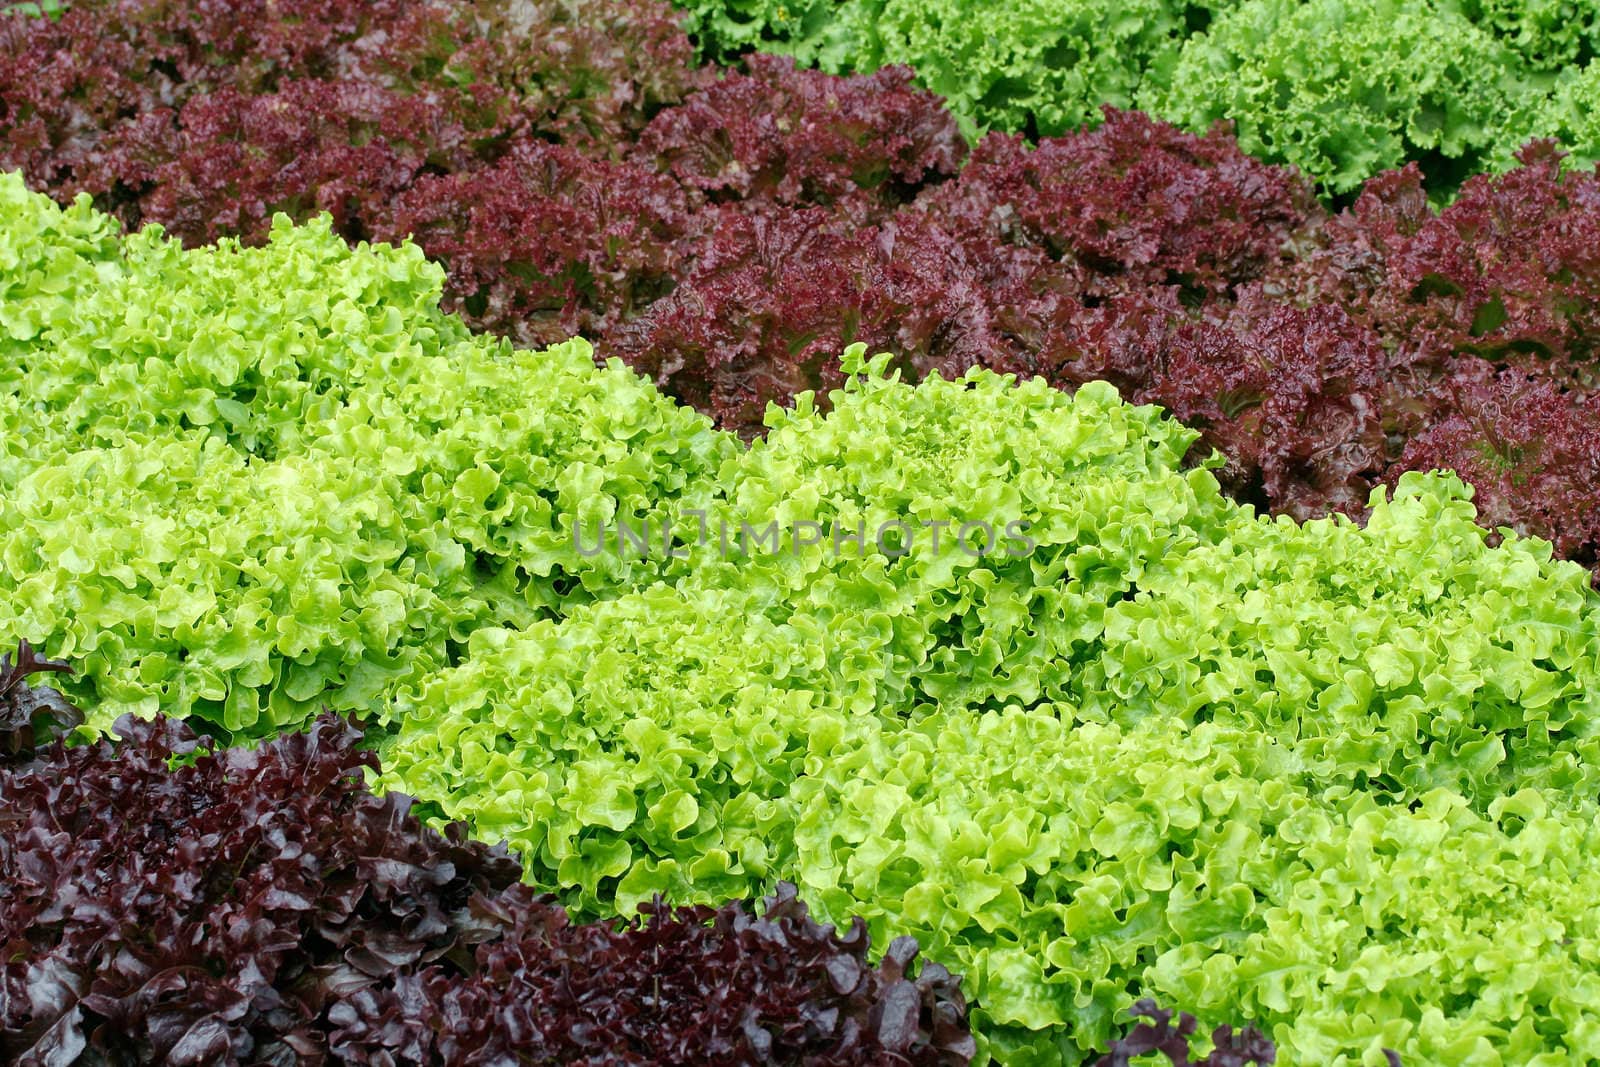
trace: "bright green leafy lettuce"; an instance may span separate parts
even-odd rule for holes
[[[442,667],[479,625],[525,625],[576,604],[665,577],[675,560],[582,554],[567,522],[646,522],[670,501],[691,507],[735,442],[618,364],[598,369],[582,340],[533,354],[472,334],[438,308],[442,274],[411,246],[350,249],[322,222],[298,229],[281,222],[267,247],[183,250],[153,228],[119,241],[82,205],[62,212],[8,175],[0,180],[0,291],[6,292],[7,358],[0,370],[0,634],[72,655],[81,669],[68,687],[101,727],[125,711],[170,710],[252,737],[299,725],[325,701],[342,710],[372,711],[390,683],[414,669]]]
[[[874,64],[903,63],[916,67],[922,84],[945,97],[969,130],[1029,128],[1041,136],[1060,134],[1100,120],[1102,104],[1131,107],[1147,67],[1169,61],[1186,32],[1186,11],[1198,5],[1172,0],[1028,0],[999,6],[966,0],[883,0],[850,5],[844,24],[856,26],[856,39],[866,43]],[[846,61],[859,63],[860,55],[851,53]]]
[[[730,59],[741,51],[755,50],[792,55],[802,64],[820,66],[831,71],[845,68],[865,71],[874,69],[857,36],[861,27],[850,3],[839,0],[714,0],[679,4],[685,9],[684,28],[700,42],[702,52],[719,59]]]
[[[1246,0],[1222,14],[1205,34],[1188,42],[1171,74],[1145,90],[1141,104],[1179,124],[1199,128],[1224,117],[1234,122],[1242,149],[1255,156],[1296,165],[1338,192],[1353,190],[1372,174],[1430,154],[1471,165],[1495,144],[1500,119],[1529,89],[1517,75],[1513,50],[1461,16],[1413,0]]]
[[[86,196],[65,211],[48,199],[31,193],[14,176],[2,175],[0,183],[0,285],[0,384],[5,385],[5,395],[12,395],[21,376],[27,372],[28,354],[41,336],[68,320],[77,292],[92,281],[98,271],[114,272],[119,235],[114,221],[94,211]]]
[[[1174,996],[1232,1018],[1260,1018],[1290,1062],[1381,1063],[1387,1046],[1414,1062],[1497,1062],[1493,1050],[1516,1048],[1520,1063],[1599,1053],[1600,999],[1588,974],[1600,937],[1586,865],[1600,768],[1592,726],[1600,687],[1600,605],[1578,566],[1551,562],[1547,544],[1513,538],[1491,549],[1458,481],[1409,475],[1368,523],[1268,521],[1223,499],[1210,472],[1181,466],[1193,434],[1093,383],[1072,396],[980,372],[910,388],[847,356],[854,378],[825,417],[806,403],[770,417],[771,434],[723,466],[708,546],[683,537],[684,576],[514,631],[478,630],[462,663],[399,690],[381,780],[519,850],[532,879],[586,912],[626,911],[658,891],[683,900],[713,900],[791,877],[826,915],[865,914],[876,937],[911,932],[970,981],[988,1054],[1008,1063],[1080,1063],[1133,996]],[[979,554],[932,546],[925,523],[1028,520],[1028,551]],[[717,528],[778,520],[779,539],[723,559]],[[868,529],[868,550],[791,534],[807,521]],[[907,553],[875,550],[874,525],[897,517],[918,530]]]
[[[0,558],[8,600],[6,633],[32,634],[80,659],[86,667],[78,689],[93,695],[95,724],[103,726],[125,710],[150,715],[167,702],[229,730],[251,733],[301,722],[323,699],[340,708],[363,707],[374,702],[388,680],[412,667],[420,654],[437,666],[443,655],[438,588],[460,583],[463,559],[437,559],[430,573],[419,573],[392,488],[381,473],[347,460],[296,457],[255,465],[217,442],[191,439],[57,454],[7,494],[0,506]]]
[[[1514,48],[1521,60],[1536,70],[1547,71],[1585,65],[1600,51],[1600,9],[1587,0],[1440,0],[1442,9],[1460,14]]]

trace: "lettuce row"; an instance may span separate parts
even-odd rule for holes
[[[0,381],[0,565],[0,640],[31,639],[80,664],[67,692],[92,710],[91,725],[103,728],[124,712],[192,715],[225,732],[261,737],[302,724],[321,706],[370,713],[397,678],[446,665],[468,633],[483,625],[523,626],[578,603],[665,578],[676,561],[580,555],[571,521],[647,523],[670,503],[692,508],[709,474],[737,444],[618,364],[598,369],[582,340],[532,354],[473,334],[438,309],[442,274],[412,246],[350,249],[323,223],[297,229],[283,221],[266,247],[183,250],[152,228],[117,243],[81,204],[65,212],[0,176],[0,286],[7,288],[8,346]]]
[[[1384,1063],[1385,1047],[1413,1062],[1559,1062],[1600,1051],[1591,965],[1600,937],[1586,863],[1600,778],[1593,722],[1600,685],[1600,607],[1580,567],[1551,562],[1546,544],[1513,538],[1489,548],[1459,481],[1410,474],[1361,529],[1346,521],[1268,521],[1222,499],[1209,471],[1180,467],[1191,434],[1091,383],[1072,396],[982,373],[903,386],[855,352],[845,359],[854,376],[825,417],[803,402],[721,472],[724,499],[711,520],[775,516],[783,527],[837,517],[846,529],[894,514],[918,524],[1007,515],[1030,519],[1036,548],[1021,558],[935,551],[926,539],[902,555],[795,543],[730,559],[690,542],[684,578],[587,606],[523,631],[479,630],[462,664],[399,690],[379,780],[517,850],[531,878],[583,913],[628,912],[654,895],[708,902],[790,878],[825,916],[864,915],[875,938],[909,933],[965,975],[987,1054],[1007,1063],[1082,1063],[1132,997],[1147,994],[1262,1023],[1289,1062]]]

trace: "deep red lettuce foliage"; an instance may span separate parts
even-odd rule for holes
[[[1350,209],[1327,223],[1302,255],[1260,282],[1257,298],[1274,302],[1337,303],[1382,347],[1384,383],[1380,398],[1388,466],[1375,480],[1392,481],[1403,470],[1453,468],[1474,486],[1482,521],[1549,538],[1559,554],[1600,570],[1600,500],[1596,477],[1600,460],[1600,177],[1592,170],[1562,170],[1560,154],[1550,142],[1533,142],[1518,155],[1522,165],[1500,176],[1480,175],[1465,183],[1457,200],[1437,214],[1428,208],[1420,174],[1414,165],[1372,179]]]
[[[6,18],[0,21],[0,121],[6,132],[5,165],[20,169],[40,188],[82,189],[108,169],[99,158],[105,140],[130,122],[150,121],[150,116],[176,109],[188,98],[227,84],[253,94],[277,81],[337,67],[339,44],[362,35],[371,21],[380,22],[399,11],[399,3],[365,5],[358,0],[337,3],[289,3],[282,8],[284,18],[270,18],[268,1],[234,4],[210,0],[189,4],[161,0],[108,2],[70,6],[59,19]]]
[[[907,201],[920,187],[956,175],[968,151],[954,118],[933,95],[913,88],[911,68],[891,65],[865,77],[841,78],[796,68],[792,58],[756,54],[746,58],[746,71],[731,71],[676,107],[663,112],[644,130],[635,151],[638,158],[717,201],[758,199],[789,207],[832,206],[863,221],[881,217]]]
[[[156,167],[171,162],[194,186],[227,181],[226,162],[207,158],[213,142],[221,155],[261,130],[270,160],[305,122],[327,129],[338,125],[347,97],[294,89],[301,81],[354,83],[370,90],[364,106],[370,114],[376,91],[420,98],[431,114],[417,137],[439,126],[471,132],[474,162],[491,160],[508,140],[528,137],[582,144],[601,154],[631,141],[654,113],[703,78],[692,65],[692,49],[669,6],[656,0],[598,0],[579,9],[560,0],[113,0],[73,3],[60,19],[0,19],[0,167],[22,170],[36,187],[64,196],[86,190],[130,224],[167,220],[160,204],[144,205]],[[317,210],[316,167],[303,175],[283,174],[275,200]],[[249,119],[226,114],[246,106],[239,96],[223,95],[191,116],[189,106],[230,88],[245,97],[280,96]],[[329,176],[358,187],[369,162],[357,156],[345,172],[329,159]],[[362,145],[366,127],[352,124],[349,142]],[[250,210],[253,188],[232,191]],[[433,165],[452,170],[468,160],[436,160]],[[268,120],[274,107],[287,108],[274,127]],[[225,188],[204,192],[209,199],[229,196]],[[379,204],[386,189],[364,195]]]
[[[1409,469],[1451,469],[1475,488],[1480,521],[1491,529],[1502,526],[1536,530],[1553,541],[1555,552],[1600,572],[1600,394],[1565,391],[1549,381],[1515,369],[1495,371],[1484,366],[1448,379],[1449,405],[1432,425],[1409,439],[1390,475]]]
[[[1371,180],[1354,206],[1323,229],[1314,247],[1284,272],[1288,291],[1350,304],[1384,336],[1398,363],[1444,369],[1458,357],[1473,357],[1533,372],[1592,389],[1600,383],[1600,179],[1593,171],[1562,171],[1555,142],[1533,142],[1519,153],[1520,166],[1500,176],[1480,175],[1468,180],[1455,201],[1436,215],[1428,209],[1420,171],[1413,165]]]
[[[1113,1042],[1109,1051],[1096,1061],[1096,1067],[1129,1067],[1139,1057],[1159,1052],[1175,1067],[1269,1067],[1276,1062],[1276,1048],[1260,1031],[1250,1025],[1237,1032],[1229,1025],[1218,1026],[1212,1035],[1213,1051],[1203,1059],[1190,1059],[1190,1039],[1198,1028],[1197,1019],[1187,1013],[1178,1013],[1174,1024],[1174,1012],[1160,1007],[1153,999],[1145,998],[1136,1003],[1128,1012],[1133,1018],[1149,1020],[1138,1023],[1123,1037]]]
[[[966,246],[915,216],[898,217],[879,226],[858,226],[819,207],[780,213],[719,211],[714,226],[696,247],[676,288],[632,321],[602,338],[601,353],[617,355],[679,397],[715,415],[724,426],[754,432],[769,402],[787,402],[799,391],[813,389],[823,393],[842,384],[837,355],[852,342],[863,341],[873,350],[895,351],[914,378],[936,369],[952,377],[975,365],[1003,366],[1015,347],[1001,329],[987,293],[976,278]]]
[[[127,123],[110,136],[94,164],[104,172],[84,171],[97,187],[145,190],[135,211],[123,210],[143,221],[160,221],[172,235],[193,245],[229,236],[263,239],[277,211],[302,219],[326,210],[342,233],[355,240],[388,230],[388,206],[425,174],[454,169],[473,158],[472,134],[450,115],[451,108],[430,97],[401,94],[358,81],[299,80],[285,84],[279,92],[248,95],[230,87],[190,99],[175,118],[159,111]]]
[[[560,145],[522,140],[490,167],[424,177],[382,210],[390,214],[378,231],[384,237],[412,236],[429,255],[448,264],[450,284],[446,302],[480,328],[511,337],[524,345],[543,346],[579,333],[602,340],[672,289],[683,242],[693,217],[691,196],[670,179],[630,162],[593,157]]]
[[[596,155],[620,155],[661,107],[676,103],[710,76],[693,64],[694,51],[673,6],[657,0],[429,0],[447,13],[444,19],[419,18],[408,11],[401,48],[371,38],[362,71],[368,77],[398,56],[410,64],[396,74],[415,91],[432,91],[447,83],[474,94],[480,110],[475,128],[489,129],[491,117],[513,135],[580,146]]]
[[[967,1063],[975,1050],[957,980],[935,963],[911,972],[917,945],[899,939],[875,968],[861,920],[842,933],[812,921],[787,885],[756,915],[744,904],[673,911],[657,902],[642,923],[576,925],[559,906],[518,883],[519,867],[503,850],[468,841],[459,823],[442,836],[421,826],[402,795],[372,796],[363,775],[376,762],[351,724],[326,714],[308,730],[251,749],[213,749],[177,721],[124,718],[115,726],[120,738],[70,747],[57,742],[0,769],[0,1060],[25,1064],[468,1063],[933,1065]],[[10,666],[0,669],[0,700],[12,701],[18,692]],[[55,669],[24,654],[15,671]]]
[[[419,1062],[542,1063],[609,1065],[793,1063],[898,1067],[913,1064],[966,1064],[975,1052],[956,982],[938,964],[926,963],[914,979],[907,972],[918,951],[913,938],[896,939],[876,970],[865,963],[866,936],[860,923],[841,936],[811,919],[791,886],[782,885],[759,918],[743,907],[669,909],[656,905],[642,924],[615,932],[600,923],[577,927],[522,886],[476,906],[473,917],[499,934],[476,951],[477,974],[471,981],[449,981],[439,969],[404,976],[380,993],[364,992],[339,1007],[329,1048],[343,1061],[364,1063],[393,1048],[391,1034],[419,1014],[458,1020],[430,1045],[426,1036],[405,1050]]]
[[[1144,115],[1106,107],[1104,123],[1092,131],[1045,139],[1032,147],[1016,136],[993,134],[982,140],[960,180],[934,193],[923,206],[958,227],[985,232],[1009,244],[1042,248],[1054,259],[1080,268],[1086,293],[1097,296],[1176,285],[1197,297],[1216,296],[1257,277],[1284,257],[1292,241],[1322,217],[1311,184],[1290,169],[1265,165],[1241,152],[1228,129],[1222,125],[1200,137]]]
[[[70,664],[41,658],[27,641],[22,641],[16,654],[0,655],[0,765],[32,757],[38,740],[55,738],[83,722],[82,713],[52,688],[29,685],[28,678],[43,673],[71,673]]]
[[[349,239],[415,239],[447,268],[447,303],[474,325],[535,346],[578,332],[747,437],[760,432],[766,405],[839,383],[838,352],[852,341],[895,352],[908,378],[981,366],[1045,378],[1064,388],[1105,377],[1134,399],[1166,405],[1228,458],[1221,478],[1238,498],[1302,518],[1340,511],[1362,517],[1370,492],[1407,470],[1449,465],[1476,484],[1483,521],[1550,538],[1559,553],[1600,570],[1600,511],[1595,498],[1594,398],[1600,391],[1600,177],[1563,168],[1552,144],[1532,143],[1510,173],[1472,178],[1446,210],[1431,210],[1416,166],[1375,177],[1348,209],[1330,216],[1300,174],[1246,157],[1225,127],[1191,135],[1141,114],[1108,109],[1099,127],[1038,142],[992,134],[968,154],[951,116],[900,67],[846,79],[798,69],[787,59],[751,55],[740,70],[702,71],[666,0],[605,0],[576,9],[559,1],[81,0],[61,19],[0,19],[0,162],[62,200],[83,189],[130,225],[158,221],[189,243],[231,234],[260,241],[276,210],[301,218],[326,209]]]
[[[1136,400],[1164,405],[1179,419],[1205,432],[1205,444],[1222,450],[1227,462],[1217,475],[1236,496],[1305,520],[1332,510],[1361,513],[1374,483],[1388,468],[1381,395],[1385,383],[1383,350],[1375,338],[1337,305],[1317,305],[1306,309],[1278,306],[1233,309],[1219,322],[1191,321],[1150,324],[1142,319],[1143,309],[1109,315],[1101,332],[1090,334],[1081,351],[1121,354],[1124,368],[1141,355],[1156,355],[1127,386]]]

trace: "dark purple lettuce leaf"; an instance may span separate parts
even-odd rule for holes
[[[86,173],[93,188],[142,189],[136,210],[123,209],[126,223],[158,221],[174,236],[193,246],[236,235],[253,244],[263,240],[277,211],[302,219],[327,211],[339,232],[356,241],[385,228],[388,205],[425,173],[468,165],[473,156],[472,134],[451,117],[451,109],[435,97],[407,96],[357,81],[288,81],[276,92],[250,96],[230,87],[190,98],[180,111],[158,110],[119,127],[106,141]]]
[[[0,1058],[9,1063],[291,1064],[309,1062],[479,1064],[491,1062],[961,1064],[975,1051],[957,981],[935,963],[910,976],[915,944],[896,941],[875,969],[861,922],[841,934],[811,921],[789,887],[781,887],[759,919],[741,904],[674,912],[658,902],[642,924],[573,924],[561,908],[518,883],[519,867],[503,850],[468,841],[459,823],[440,836],[418,823],[405,796],[368,794],[364,774],[376,764],[351,724],[325,714],[308,731],[247,749],[216,749],[173,720],[118,720],[119,740],[43,747],[30,762],[0,767]],[[40,664],[26,657],[3,674],[5,699],[18,692],[13,676]]]
[[[517,132],[580,147],[591,154],[620,156],[659,110],[682,100],[687,93],[710,80],[710,72],[698,68],[678,10],[662,0],[433,0],[448,12],[443,19],[409,17],[386,38],[363,41],[362,72],[369,79],[401,58],[409,64],[395,79],[415,93],[447,85],[460,86],[477,95],[484,112],[479,127],[497,118]]]
[[[1400,363],[1444,370],[1458,357],[1479,358],[1592,390],[1600,383],[1600,177],[1591,170],[1561,170],[1561,155],[1552,142],[1533,142],[1519,153],[1520,166],[1502,175],[1478,175],[1464,184],[1456,201],[1436,215],[1429,208],[1416,165],[1372,179],[1351,209],[1330,222],[1301,261],[1287,266],[1281,285],[1290,295],[1343,302],[1380,332]]]
[[[69,196],[80,189],[121,202],[136,197],[138,190],[95,186],[110,171],[97,160],[104,140],[158,112],[179,110],[189,99],[229,87],[247,95],[272,92],[280,83],[301,78],[337,77],[357,66],[362,40],[389,39],[391,28],[424,12],[443,13],[442,5],[356,0],[311,3],[307,0],[101,0],[69,6],[60,19],[7,19],[0,23],[0,126],[6,133],[0,164],[21,168],[37,187]]]
[[[1551,539],[1557,555],[1600,569],[1600,394],[1564,391],[1549,380],[1510,368],[1497,372],[1483,364],[1450,378],[1448,395],[1433,423],[1408,440],[1389,477],[1393,479],[1403,470],[1451,469],[1474,487],[1480,523],[1492,529],[1505,525]]]
[[[863,337],[862,323],[881,320],[888,298],[872,283],[881,259],[874,252],[871,229],[843,233],[824,208],[748,214],[735,210],[718,211],[715,224],[681,269],[682,276],[672,292],[602,340],[600,352],[617,355],[675,396],[715,415],[722,425],[754,433],[769,401],[785,402],[805,389],[825,390],[839,383],[838,356],[845,346]]]
[[[755,53],[745,58],[746,72],[733,71],[659,116],[643,131],[637,149],[639,158],[718,201],[761,198],[790,207],[839,205],[866,219],[889,213],[926,185],[955,176],[968,151],[955,120],[936,95],[912,87],[913,72],[906,67],[888,66],[871,75],[841,78],[796,68],[792,59]]]
[[[529,136],[582,144],[602,153],[631,141],[652,116],[702,81],[676,13],[660,0],[595,0],[578,11],[561,0],[423,0],[414,4],[390,0],[193,0],[87,0],[70,4],[61,19],[0,19],[0,169],[22,169],[32,185],[64,200],[83,190],[130,225],[167,221],[161,204],[143,204],[153,182],[184,178],[207,201],[231,196],[240,202],[225,214],[257,215],[250,188],[231,189],[224,163],[208,157],[208,137],[222,136],[222,152],[265,122],[266,115],[229,117],[225,109],[247,107],[247,98],[266,98],[266,109],[293,108],[262,146],[270,159],[301,122],[326,131],[341,122],[344,99],[293,93],[293,82],[335,82],[417,99],[417,107],[432,113],[417,132],[420,139],[438,126],[470,132],[475,164],[492,163],[505,143]],[[320,164],[370,206],[383,203],[385,188],[360,189],[371,164],[356,153],[346,170],[330,157]],[[186,104],[226,90],[239,95],[216,95],[209,114],[184,123]],[[344,147],[365,145],[366,126],[351,123]],[[451,171],[464,161],[433,158],[429,165]],[[316,137],[325,153],[339,147],[324,133]],[[302,196],[301,211],[318,210],[316,196]],[[209,239],[186,229],[188,240]],[[150,172],[168,164],[159,180]]]
[[[1197,1020],[1187,1013],[1176,1013],[1160,1007],[1153,999],[1147,998],[1136,1003],[1128,1012],[1133,1018],[1149,1020],[1137,1024],[1123,1037],[1114,1042],[1106,1054],[1096,1061],[1096,1067],[1129,1067],[1137,1058],[1157,1053],[1166,1058],[1173,1067],[1268,1067],[1276,1062],[1275,1046],[1256,1027],[1248,1026],[1236,1033],[1231,1026],[1225,1024],[1216,1028],[1212,1035],[1213,1051],[1203,1059],[1191,1059],[1190,1040],[1198,1028]]]
[[[1300,308],[1258,299],[1187,307],[1177,289],[1165,287],[1111,297],[1048,328],[1040,373],[1066,389],[1093,380],[1111,381],[1132,401],[1164,405],[1176,418],[1203,432],[1197,453],[1220,450],[1226,462],[1216,473],[1226,489],[1239,499],[1302,519],[1342,510],[1359,516],[1391,460],[1384,405],[1395,381],[1386,375],[1387,356],[1376,335],[1336,304]]]
[[[939,189],[924,207],[964,227],[989,232],[1011,244],[1041,248],[1053,258],[1081,265],[1095,294],[1177,285],[1203,298],[1220,295],[1274,267],[1322,216],[1310,184],[1294,170],[1262,163],[1243,154],[1224,125],[1197,137],[1141,113],[1105,108],[1105,122],[1094,129],[1042,140],[1033,148],[1016,136],[991,134],[981,142],[959,180]]]
[[[1018,370],[1022,353],[1005,333],[967,245],[917,216],[900,216],[879,226],[862,226],[819,207],[780,212],[746,212],[726,207],[692,254],[677,287],[642,314],[601,338],[600,354],[616,354],[674,395],[716,416],[721,425],[753,435],[760,427],[768,402],[788,404],[799,391],[816,390],[820,396],[843,383],[838,357],[845,347],[859,341],[874,351],[892,351],[913,380],[937,369],[948,378],[979,364]]]
[[[62,674],[71,673],[70,664],[41,658],[30,643],[23,640],[14,657],[10,654],[0,655],[0,765],[31,757],[38,740],[64,734],[83,722],[83,713],[52,688],[31,686],[27,680],[34,675],[52,673]]]
[[[1415,165],[1373,178],[1350,209],[1328,222],[1301,256],[1259,282],[1257,296],[1302,305],[1336,302],[1383,347],[1382,420],[1389,444],[1380,481],[1393,482],[1403,470],[1453,469],[1476,487],[1481,522],[1550,539],[1559,554],[1593,568],[1600,583],[1600,499],[1596,495],[1596,399],[1600,394],[1600,178],[1592,171],[1561,169],[1561,156],[1550,143],[1533,142],[1518,155],[1522,165],[1502,175],[1472,177],[1449,208],[1433,213]],[[1327,506],[1345,507],[1330,496]]]
[[[852,1065],[964,1064],[975,1052],[957,982],[939,965],[928,963],[914,980],[905,971],[918,952],[908,938],[895,941],[877,970],[865,961],[866,935],[859,920],[842,936],[810,919],[791,886],[781,886],[759,918],[740,905],[672,911],[657,901],[642,923],[614,931],[603,925],[577,926],[522,887],[478,908],[479,919],[502,928],[502,936],[478,948],[476,978],[453,986],[428,975],[399,981],[385,994],[360,997],[339,1014],[329,1047],[341,1058],[364,1062],[389,1043],[388,1034],[405,1018],[436,1017],[437,1044],[416,1038],[429,1061],[456,1063],[538,1062],[598,1064],[739,1064],[762,1063]]]
[[[569,148],[530,140],[511,146],[497,163],[486,169],[425,177],[395,199],[390,218],[376,229],[379,237],[392,240],[409,234],[429,254],[448,266],[448,304],[476,327],[509,336],[524,345],[543,346],[580,332],[602,340],[617,323],[630,319],[672,287],[692,214],[690,197],[673,181],[634,164],[583,155]]]

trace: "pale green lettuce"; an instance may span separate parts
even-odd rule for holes
[[[524,626],[577,604],[666,578],[678,560],[581,554],[571,523],[659,522],[664,508],[709,500],[712,475],[738,443],[616,362],[600,368],[581,339],[534,354],[470,332],[438,308],[443,276],[413,245],[348,248],[324,219],[301,228],[280,219],[265,247],[183,249],[153,228],[123,239],[83,203],[65,211],[0,175],[0,293],[5,293],[5,358],[0,375],[0,644],[27,638],[80,668],[64,685],[102,728],[122,712],[191,714],[216,729],[255,738],[300,725],[323,705],[368,714],[386,703],[388,687],[412,671],[446,665],[480,625]]]
[[[1014,1064],[1081,1063],[1133,998],[1147,994],[1266,1024],[1287,1062],[1380,1063],[1386,1046],[1419,1063],[1565,1062],[1600,1051],[1600,999],[1588,971],[1600,945],[1599,876],[1585,866],[1600,785],[1593,727],[1600,684],[1600,608],[1583,571],[1525,539],[1490,548],[1458,481],[1411,475],[1366,526],[1265,519],[1222,499],[1209,472],[1181,467],[1192,434],[1094,384],[1069,395],[982,372],[907,387],[850,354],[854,378],[825,417],[805,402],[772,417],[769,438],[724,465],[715,517],[926,521],[1021,516],[1033,522],[1034,550],[1020,557],[935,553],[925,540],[903,557],[793,543],[733,560],[694,546],[683,578],[582,608],[523,632],[480,630],[462,663],[399,691],[381,780],[520,853],[532,880],[586,913],[628,912],[654,894],[707,902],[790,879],[828,917],[866,916],[875,940],[908,932],[966,976],[988,1055]]]

